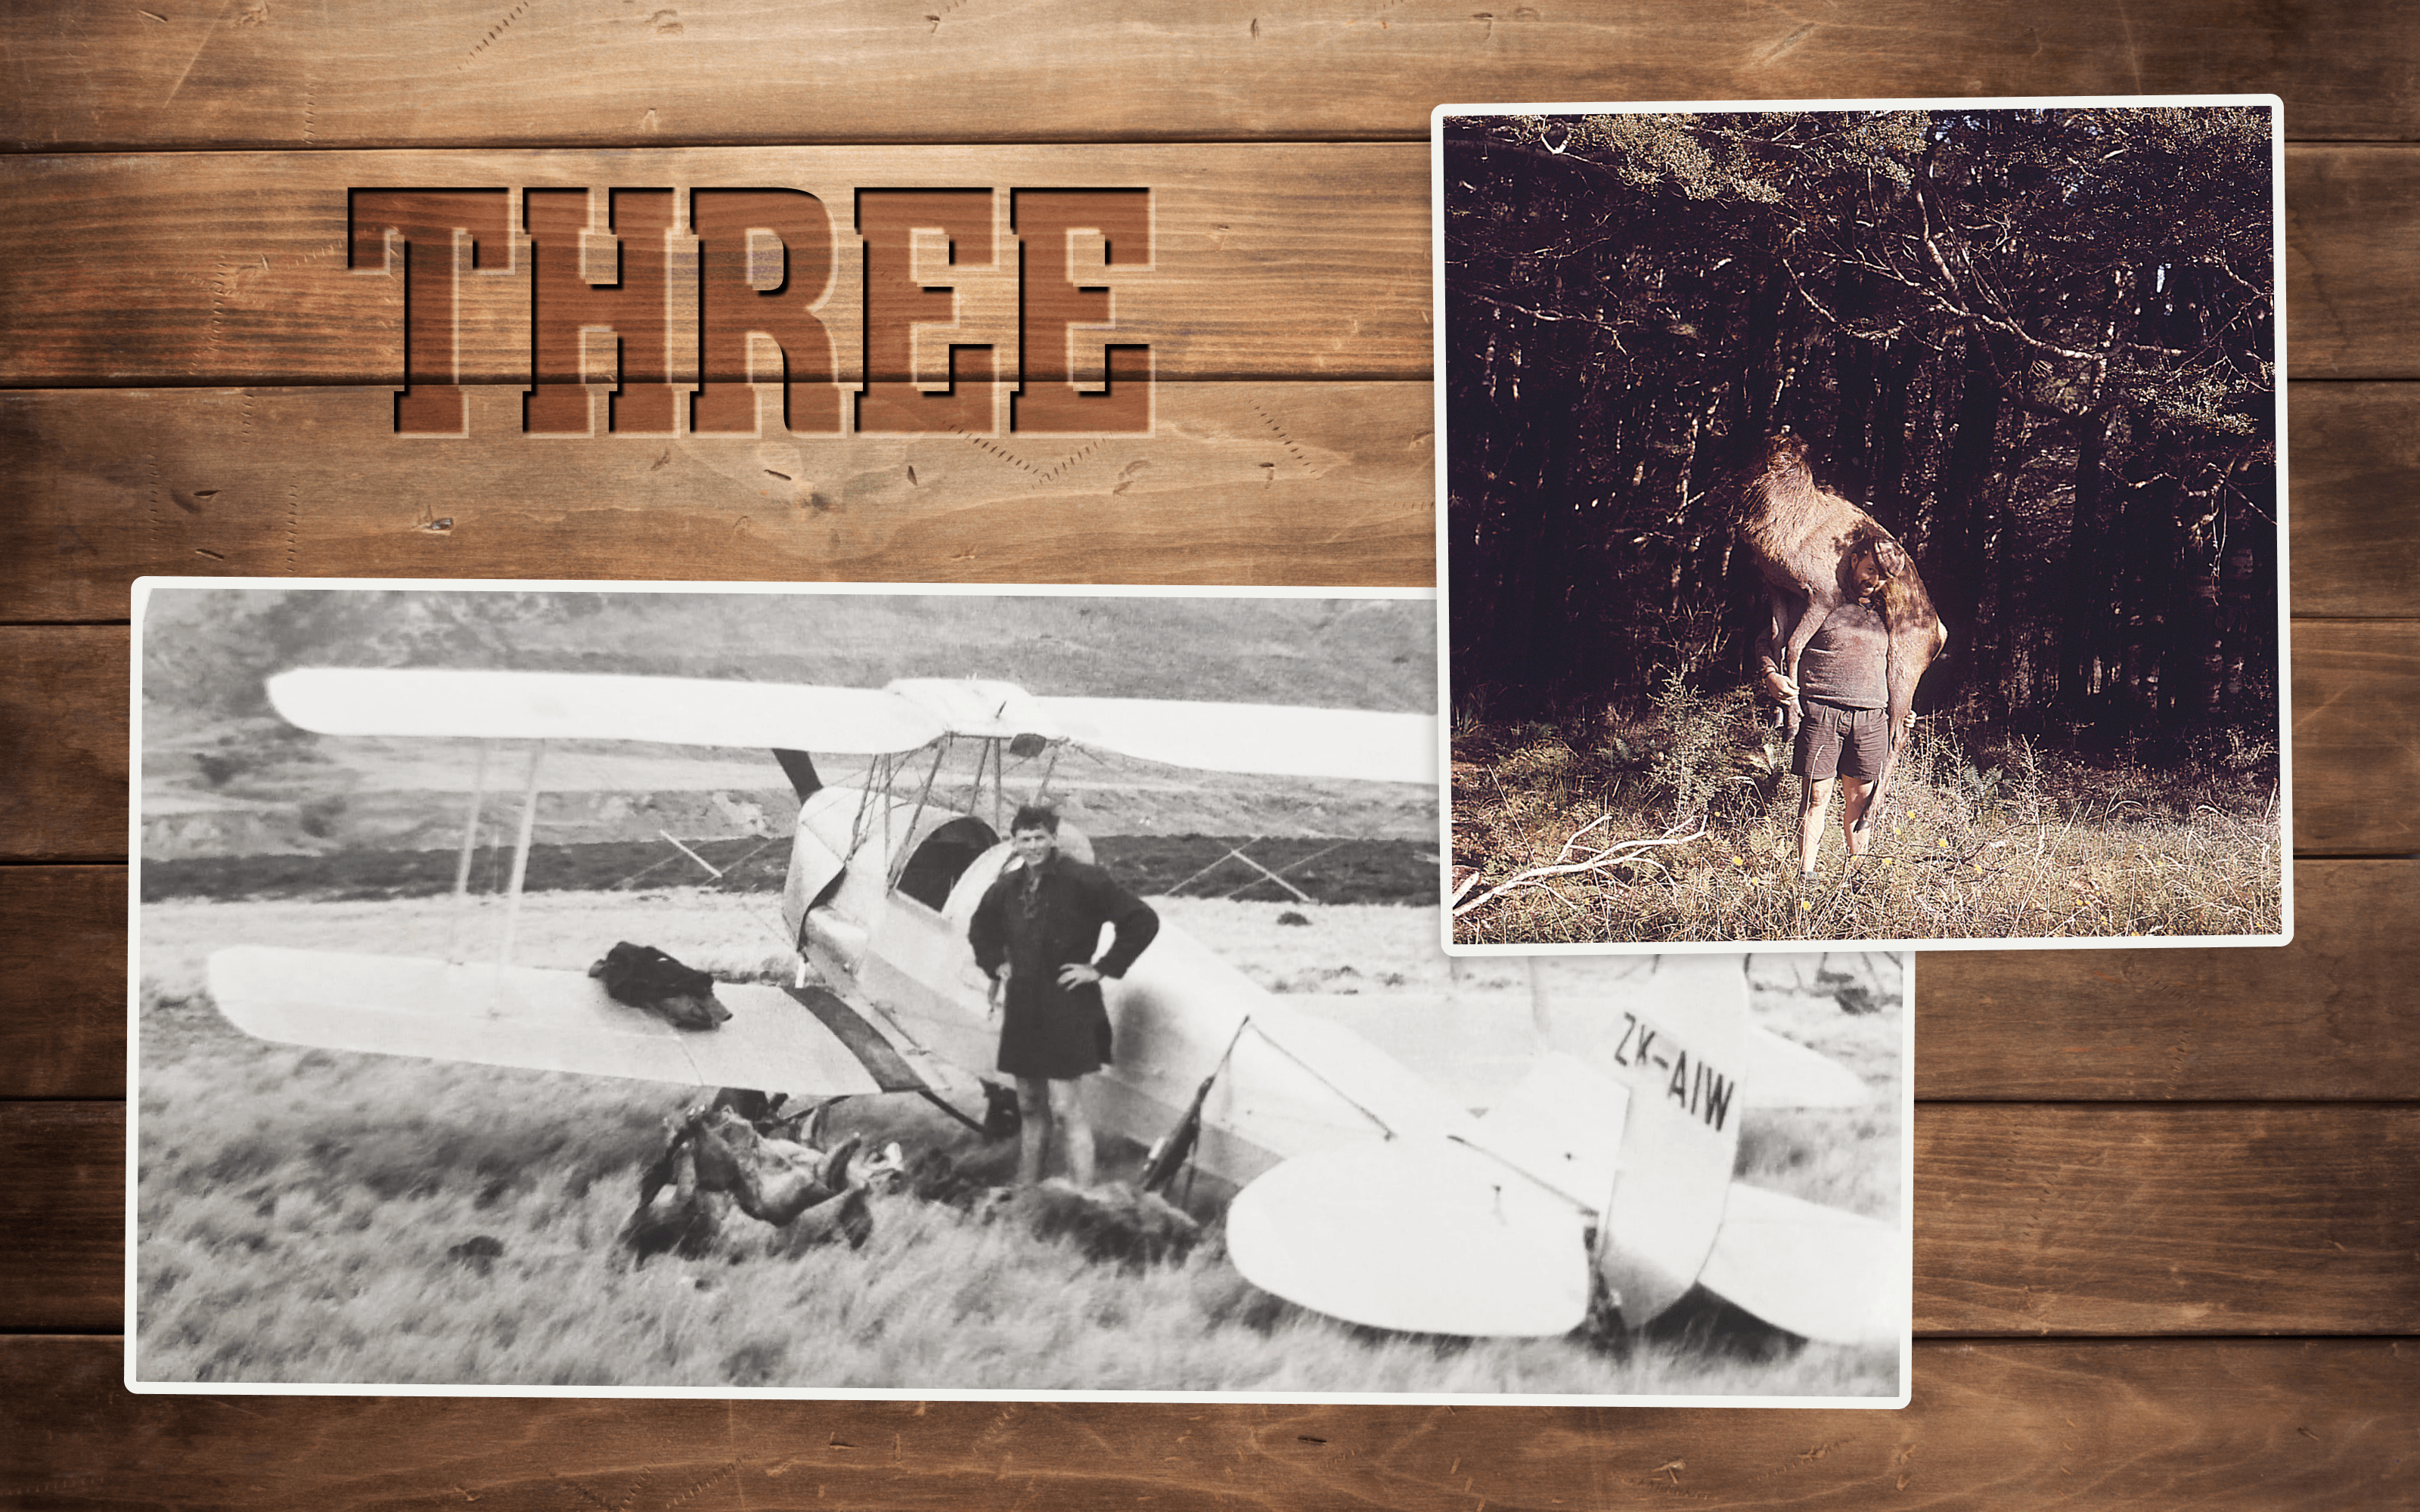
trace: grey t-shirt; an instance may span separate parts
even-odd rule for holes
[[[1799,682],[1800,696],[1843,707],[1864,709],[1885,707],[1888,702],[1887,674],[1888,633],[1881,614],[1862,602],[1851,602],[1832,610],[1801,655]]]

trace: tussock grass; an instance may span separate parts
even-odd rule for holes
[[[1590,825],[1579,853],[1702,825],[1706,833],[1687,843],[1632,853],[1595,872],[1542,879],[1455,918],[1459,943],[1734,942],[2187,936],[2276,933],[2282,915],[2283,850],[2274,800],[2273,750],[2228,748],[2181,758],[2164,769],[2127,760],[2094,765],[2044,756],[2022,740],[1972,750],[1939,720],[1919,720],[1897,768],[1868,856],[1852,866],[1844,855],[1836,794],[1815,879],[1798,878],[1798,785],[1778,733],[1756,720],[1748,693],[1706,700],[1673,682],[1644,717],[1590,713],[1559,724],[1457,721],[1452,779],[1455,867],[1481,872],[1473,897],[1525,870],[1572,860],[1572,837]]]
[[[694,1095],[683,1088],[281,1047],[249,1040],[225,1024],[200,989],[207,950],[234,939],[364,949],[436,949],[443,908],[428,903],[168,903],[145,908],[133,1334],[139,1376],[153,1381],[752,1388],[1641,1394],[1891,1395],[1898,1387],[1892,1352],[1825,1348],[1760,1352],[1701,1327],[1615,1355],[1577,1339],[1466,1341],[1374,1333],[1307,1312],[1251,1288],[1226,1259],[1216,1232],[1182,1262],[1130,1268],[1087,1261],[1078,1246],[905,1196],[877,1198],[865,1247],[813,1246],[734,1214],[703,1257],[633,1260],[614,1242],[669,1116]],[[1761,1183],[1887,1217],[1899,1210],[1895,1050],[1903,1005],[1852,1019],[1807,987],[1811,963],[1782,963],[1758,995],[1769,1023],[1884,1077],[1867,1137],[1821,1115],[1758,1115],[1742,1162]],[[1520,991],[1518,972],[1456,969],[1437,950],[1433,911],[1385,907],[1321,909],[1310,927],[1277,925],[1281,905],[1171,901],[1162,905],[1275,989]],[[529,899],[522,919],[523,960],[576,966],[612,937],[645,938],[717,970],[743,975],[766,963],[743,900],[702,889],[654,896]],[[837,1127],[945,1153],[984,1180],[1005,1180],[1013,1150],[985,1147],[911,1099],[845,1103]],[[484,1264],[450,1253],[483,1237],[501,1251]]]

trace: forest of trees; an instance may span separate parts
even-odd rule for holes
[[[2278,701],[2279,461],[2271,119],[2264,107],[1449,117],[1443,130],[1448,373],[1449,573],[1455,702],[1545,710],[1581,698],[1637,699],[1668,671],[1709,688],[1745,681],[1755,624],[1748,567],[1733,559],[1730,479],[1785,424],[1807,438],[1818,482],[1860,502],[1910,548],[1952,638],[1917,705],[2077,748],[2192,740],[2228,731],[2274,741]]]

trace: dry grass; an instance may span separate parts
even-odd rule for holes
[[[1889,1396],[1899,1386],[1892,1352],[1813,1347],[1776,1354],[1707,1340],[1650,1342],[1623,1357],[1573,1339],[1466,1341],[1376,1334],[1306,1312],[1251,1288],[1211,1241],[1182,1262],[1130,1270],[1089,1262],[1074,1246],[907,1196],[879,1199],[865,1247],[799,1248],[783,1234],[735,1217],[704,1259],[633,1262],[613,1242],[683,1088],[269,1046],[232,1031],[199,989],[207,951],[235,940],[365,949],[431,949],[442,943],[442,902],[168,903],[144,909],[134,1337],[140,1376],[151,1381],[932,1389]],[[1750,1122],[1742,1165],[1765,1184],[1884,1215],[1900,1211],[1897,1044],[1904,1006],[1853,1019],[1804,986],[1809,964],[1778,962],[1758,999],[1768,1020],[1869,1072],[1885,1102],[1856,1115],[1768,1115]],[[1318,910],[1311,927],[1279,927],[1276,904],[1166,903],[1175,921],[1219,940],[1247,971],[1272,988],[1516,992],[1518,972],[1457,969],[1437,951],[1434,911],[1379,907]],[[752,974],[779,956],[751,915],[764,901],[681,889],[655,895],[530,898],[518,953],[532,964],[581,965],[611,938],[647,939],[728,975]],[[951,1153],[988,1180],[1005,1175],[1006,1147],[986,1150],[911,1101],[884,1098],[844,1112],[855,1128]],[[484,1270],[447,1253],[482,1236],[502,1248]]]
[[[2277,933],[2282,917],[2283,856],[2273,786],[2259,781],[2260,751],[2233,770],[2222,760],[2190,760],[2166,772],[2126,762],[2090,768],[2044,759],[2020,742],[1978,757],[1924,720],[1897,768],[1869,856],[1852,866],[1845,857],[1836,795],[1815,879],[1799,879],[1797,791],[1777,735],[1753,722],[1745,696],[1710,702],[1672,687],[1648,720],[1580,719],[1568,726],[1458,724],[1452,782],[1456,872],[1479,872],[1473,900],[1525,870],[1570,861],[1575,834],[1583,851],[1703,827],[1686,843],[1624,852],[1594,871],[1546,877],[1456,915],[1458,943],[1741,942],[2204,936]]]

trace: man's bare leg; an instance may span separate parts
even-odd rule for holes
[[[1068,1177],[1077,1186],[1089,1189],[1095,1183],[1095,1140],[1083,1102],[1083,1081],[1078,1078],[1047,1083],[1053,1119],[1061,1133]]]
[[[1848,854],[1853,860],[1862,856],[1867,849],[1869,837],[1867,831],[1858,827],[1869,806],[1872,794],[1872,783],[1867,779],[1844,777],[1839,779],[1843,799],[1843,833]]]
[[[1819,854],[1824,820],[1835,783],[1834,779],[1815,779],[1803,778],[1800,823],[1800,870],[1802,876],[1814,872]]]
[[[1021,1130],[1016,1182],[1024,1186],[1035,1186],[1041,1181],[1053,1119],[1054,1085],[1044,1078],[1019,1076],[1016,1078]]]

